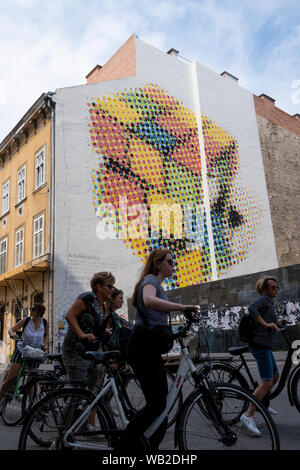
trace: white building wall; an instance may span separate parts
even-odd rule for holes
[[[162,202],[205,206],[211,217],[204,219],[206,224],[212,219],[212,229],[206,232],[206,245],[196,249],[188,249],[178,241],[174,249],[177,273],[176,284],[167,283],[166,288],[182,287],[224,277],[231,277],[276,268],[277,262],[252,94],[238,85],[198,64],[194,65],[177,57],[169,56],[136,38],[137,77],[61,89],[56,92],[56,145],[55,192],[56,196],[55,283],[55,307],[56,325],[63,320],[65,313],[78,294],[89,289],[89,282],[94,272],[110,271],[117,277],[116,286],[123,290],[127,299],[131,295],[147,250],[154,246],[154,242],[113,239],[100,240],[96,235],[97,223],[96,209],[103,202],[116,203],[118,196],[128,197],[128,205],[139,203],[149,204]],[[233,142],[238,149],[227,159],[236,168],[231,176],[220,162],[220,151]],[[225,201],[218,216],[220,225],[217,236],[214,213],[210,214],[221,192],[225,190]],[[143,93],[144,110],[131,108],[129,99],[134,93],[138,100]],[[234,205],[236,220],[242,221],[239,226],[229,227],[228,221]],[[167,141],[172,149],[168,155],[163,155],[162,144]],[[188,129],[193,134],[192,142],[184,143],[184,134],[188,136]],[[153,124],[151,129],[142,126],[148,116]],[[105,119],[93,112],[105,109]],[[170,112],[163,116],[159,114],[159,106]],[[58,342],[65,332],[56,328]],[[96,128],[91,127],[91,116],[96,116]],[[145,97],[149,90],[155,94],[154,98]],[[145,191],[145,202],[141,190],[144,185],[149,189]],[[110,165],[114,164],[115,174],[105,157],[110,157]],[[209,132],[201,127],[209,122]],[[207,188],[202,182],[207,176]],[[153,100],[158,103],[153,111]],[[163,195],[163,189],[170,191]],[[104,176],[108,178],[104,185]],[[200,104],[196,99],[198,93]]]

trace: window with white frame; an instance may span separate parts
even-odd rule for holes
[[[16,240],[15,247],[15,266],[17,267],[23,264],[24,252],[24,228],[17,230],[16,233],[16,237],[15,242]]]
[[[26,167],[24,166],[18,171],[18,175],[17,194],[17,203],[21,202],[25,197],[26,191]]]
[[[46,167],[45,169],[46,163],[45,152],[45,148],[44,148],[36,155],[35,160],[35,189],[39,188],[39,187],[45,183],[46,179]]]
[[[2,185],[2,215],[8,212],[9,210],[9,200],[10,186],[10,182],[8,181]]]
[[[44,215],[40,215],[34,219],[34,223],[33,244],[33,256],[34,258],[38,257],[42,255],[44,250]]]
[[[6,270],[7,249],[7,238],[6,238],[0,241],[0,274],[3,274]]]

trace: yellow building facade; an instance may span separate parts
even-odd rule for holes
[[[0,145],[0,302],[0,362],[6,362],[14,351],[14,342],[8,336],[8,329],[21,319],[29,315],[29,307],[35,302],[42,302],[46,308],[45,318],[49,321],[49,289],[51,249],[50,243],[51,229],[50,219],[51,209],[51,111],[48,106],[48,95],[43,94],[4,140]]]

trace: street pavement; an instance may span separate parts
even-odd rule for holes
[[[290,406],[286,387],[278,397],[273,400],[271,405],[278,413],[277,415],[272,417],[277,427],[280,439],[281,446],[281,450],[300,450],[300,414],[295,407]],[[21,426],[9,427],[5,425],[0,416],[0,450],[18,450],[18,442]],[[161,445],[161,450],[174,450],[174,425],[167,432]],[[256,362],[249,360],[248,364],[252,374],[258,380],[258,376]],[[286,353],[277,353],[276,357],[280,373],[283,366],[283,360],[282,360]],[[0,363],[0,384],[2,381],[2,377],[6,366]],[[184,395],[186,396],[190,391],[185,384]]]

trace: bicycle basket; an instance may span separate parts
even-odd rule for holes
[[[46,355],[45,353],[40,347],[32,345],[26,345],[23,349],[23,358],[30,361],[37,361],[42,362],[46,359]]]

